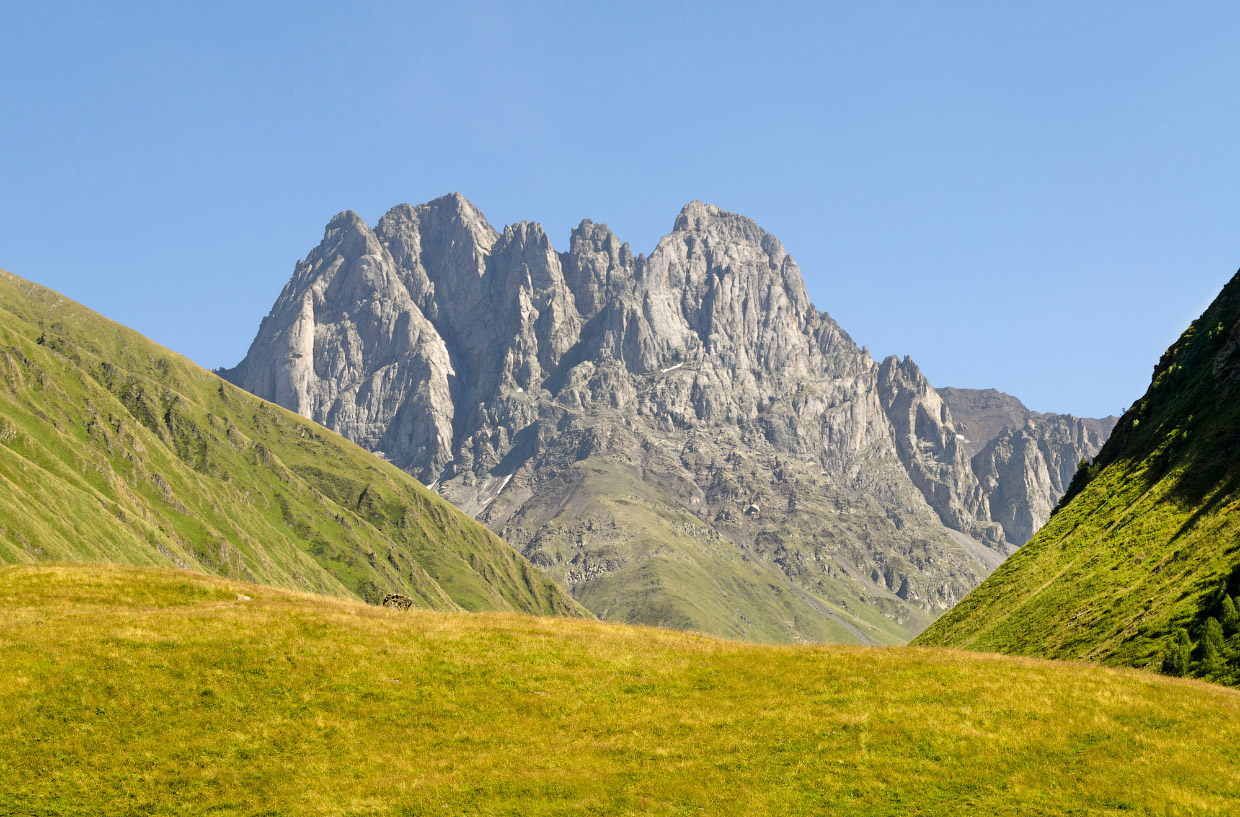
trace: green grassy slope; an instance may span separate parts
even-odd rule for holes
[[[1240,683],[1240,622],[1229,623],[1227,611],[1240,591],[1240,277],[1237,273],[1213,304],[1161,358],[1147,394],[1126,412],[1092,466],[1080,471],[1050,523],[978,588],[913,642],[1107,663],[1160,669],[1171,643],[1183,628],[1190,642],[1189,673],[1227,683]],[[1213,649],[1207,628],[1218,626]]]
[[[0,270],[0,564],[53,560],[175,566],[278,586],[376,602],[389,592],[403,593],[427,608],[584,614],[582,608],[505,543],[398,470],[320,426],[248,394],[177,355],[55,293]]]
[[[1240,693],[1226,688],[1126,670],[946,650],[751,646],[682,633],[571,619],[395,611],[173,571],[40,565],[0,569],[0,813],[26,814],[608,814],[1231,814],[1240,806]]]
[[[526,505],[524,513],[541,515],[537,540],[524,551],[551,576],[572,587],[574,597],[605,620],[708,632],[731,638],[768,643],[804,642],[902,644],[933,620],[925,611],[872,597],[861,583],[844,573],[819,574],[816,587],[793,582],[777,562],[752,548],[726,542],[711,525],[667,500],[676,487],[650,484],[619,464],[592,456],[561,471],[564,488],[553,508]],[[590,534],[581,551],[586,562],[608,566],[602,579],[591,575],[578,563],[562,558],[575,552],[584,519]],[[781,543],[792,548],[804,545],[789,534]]]

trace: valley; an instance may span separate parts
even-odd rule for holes
[[[296,268],[241,364],[220,374],[243,388],[325,425],[403,468],[512,544],[599,617],[765,642],[903,643],[962,598],[1046,519],[1081,458],[1097,453],[1111,422],[1037,414],[1008,397],[1006,423],[982,422],[972,451],[946,402],[909,358],[875,361],[831,317],[810,304],[799,268],[778,240],[744,216],[692,201],[650,255],[636,254],[605,225],[583,220],[559,253],[538,223],[524,222],[496,230],[470,201],[455,193],[421,205],[393,207],[373,229],[349,210],[329,221],[322,241]]]

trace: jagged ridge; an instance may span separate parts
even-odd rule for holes
[[[986,514],[983,492],[958,446],[950,413],[919,372],[878,365],[827,315],[811,305],[797,264],[778,241],[749,219],[700,202],[689,203],[650,255],[636,255],[605,226],[584,220],[571,234],[568,251],[558,254],[539,225],[526,222],[495,231],[473,205],[456,193],[423,205],[395,207],[371,230],[352,212],[333,218],[319,247],[300,263],[241,363],[226,378],[328,425],[405,468],[503,535],[600,615],[760,639],[902,640],[964,595],[1011,549]],[[936,416],[929,432],[917,417]]]

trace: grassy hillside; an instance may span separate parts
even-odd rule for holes
[[[1125,413],[1093,464],[1080,470],[1057,512],[1038,534],[963,601],[919,637],[914,643],[1093,661],[1166,670],[1233,684],[1240,683],[1240,619],[1234,608],[1240,589],[1240,277],[1237,273],[1215,301],[1160,360],[1147,393]]]
[[[738,534],[735,542],[724,540],[718,529],[728,523],[709,524],[666,498],[685,488],[641,479],[624,466],[597,456],[573,463],[559,472],[563,488],[552,503],[525,503],[513,526],[539,531],[533,542],[524,545],[524,552],[550,575],[572,589],[574,598],[606,620],[707,632],[737,639],[767,643],[804,642],[902,644],[932,621],[930,614],[891,597],[875,596],[873,587],[840,570],[816,573],[815,582],[794,582],[779,561],[757,544],[746,547]],[[792,531],[780,539],[777,547],[812,552],[812,542],[804,542]],[[810,502],[801,502],[800,520],[813,514]],[[588,572],[591,564],[606,566],[597,576]],[[538,517],[537,525],[527,524],[530,515]],[[580,553],[580,561],[565,557]]]
[[[854,814],[1225,814],[1240,808],[1240,692],[1133,671],[945,650],[744,645],[676,632],[569,619],[395,611],[173,571],[40,565],[0,569],[0,814],[57,815],[113,813],[314,814]]]
[[[320,426],[248,394],[185,359],[55,293],[0,270],[0,564],[53,560],[174,566],[272,585],[376,602],[389,592],[404,593],[426,608],[583,614],[583,609],[505,543],[398,470]]]

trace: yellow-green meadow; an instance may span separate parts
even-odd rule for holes
[[[398,611],[177,571],[98,565],[32,565],[0,569],[0,810],[18,814],[934,814],[1233,813],[1240,804],[1240,691],[1133,670],[928,648],[779,647],[744,644],[667,630],[525,615]]]

